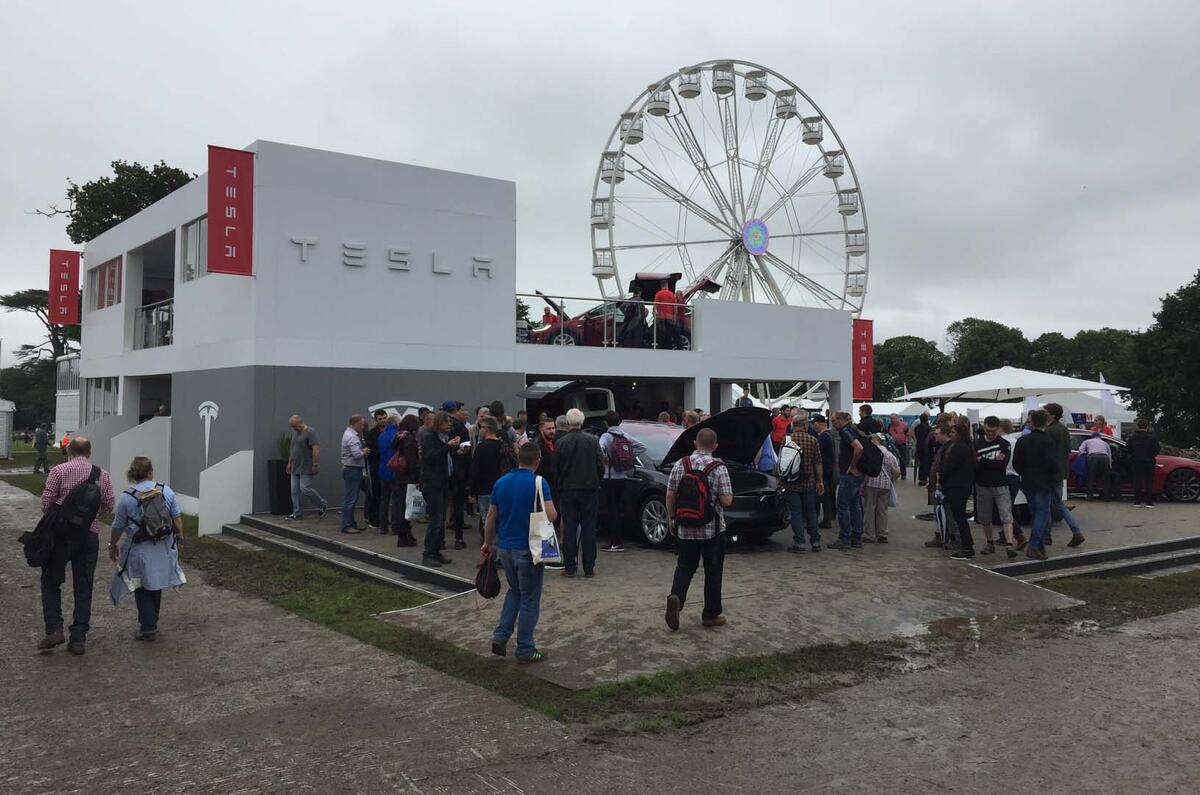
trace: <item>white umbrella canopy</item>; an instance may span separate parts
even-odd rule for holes
[[[905,397],[915,400],[967,400],[1000,401],[1020,399],[1029,396],[1039,396],[1088,390],[1099,390],[1128,391],[1127,387],[1119,386],[1008,366],[996,369],[911,393]]]

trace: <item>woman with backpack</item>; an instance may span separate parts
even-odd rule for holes
[[[162,589],[180,587],[187,581],[178,562],[177,544],[182,531],[181,511],[173,491],[163,483],[155,482],[152,463],[149,458],[140,456],[133,459],[127,472],[128,481],[134,485],[122,493],[116,503],[111,537],[108,546],[109,558],[119,566],[109,593],[115,606],[125,594],[132,592],[136,602],[139,627],[134,636],[137,640],[152,641],[157,637]],[[122,535],[126,537],[123,545],[118,545]]]

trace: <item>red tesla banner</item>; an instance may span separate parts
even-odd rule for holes
[[[81,253],[77,251],[50,249],[48,313],[50,322],[62,325],[73,325],[79,323],[79,278]]]
[[[207,269],[209,273],[223,273],[248,276],[253,274],[252,250],[253,228],[254,153],[209,145],[208,150],[208,236]]]
[[[862,319],[853,319],[853,340],[852,353],[854,382],[852,392],[854,401],[867,401],[873,399],[873,321]]]

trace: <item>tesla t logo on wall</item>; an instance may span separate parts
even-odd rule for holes
[[[370,253],[367,244],[358,242],[343,242],[340,246],[341,261],[344,266],[361,268],[368,266]],[[385,248],[384,261],[388,270],[397,271],[411,271],[417,258],[411,249],[392,246]],[[289,241],[298,246],[298,256],[301,263],[309,262],[310,249],[318,246],[320,240],[315,237],[292,236]],[[471,273],[474,278],[479,278],[481,273],[491,280],[493,258],[485,256],[472,256],[470,263]],[[439,260],[436,253],[431,251],[428,255],[428,262],[432,273],[439,275],[451,275],[455,270],[444,260]],[[426,261],[422,255],[422,262]]]
[[[209,453],[210,431],[212,422],[217,419],[219,411],[219,407],[214,401],[203,401],[198,408],[198,413],[200,418],[204,424],[204,442],[205,468],[208,466]]]
[[[414,401],[400,400],[389,400],[368,406],[368,413],[372,414],[378,410],[383,410],[390,414],[396,414],[402,417],[409,415],[417,415],[422,408],[431,409],[431,407],[423,403]]]

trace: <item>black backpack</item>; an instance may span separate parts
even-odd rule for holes
[[[706,525],[714,519],[715,512],[708,475],[723,463],[715,459],[703,469],[694,469],[689,456],[683,459],[684,471],[677,488],[674,506],[674,518],[677,523],[684,526],[699,527]]]
[[[39,568],[49,565],[55,548],[55,529],[60,508],[57,504],[51,504],[50,508],[44,513],[34,530],[23,533],[18,540],[23,544],[25,557],[28,565],[32,567]]]
[[[871,438],[856,429],[855,433],[863,447],[863,451],[855,467],[867,477],[876,477],[881,474],[883,463],[883,457],[881,449],[873,442]]]
[[[65,542],[69,547],[84,540],[101,508],[102,497],[99,481],[101,471],[98,466],[92,465],[89,477],[72,488],[63,501],[59,509],[56,525],[58,540]]]

